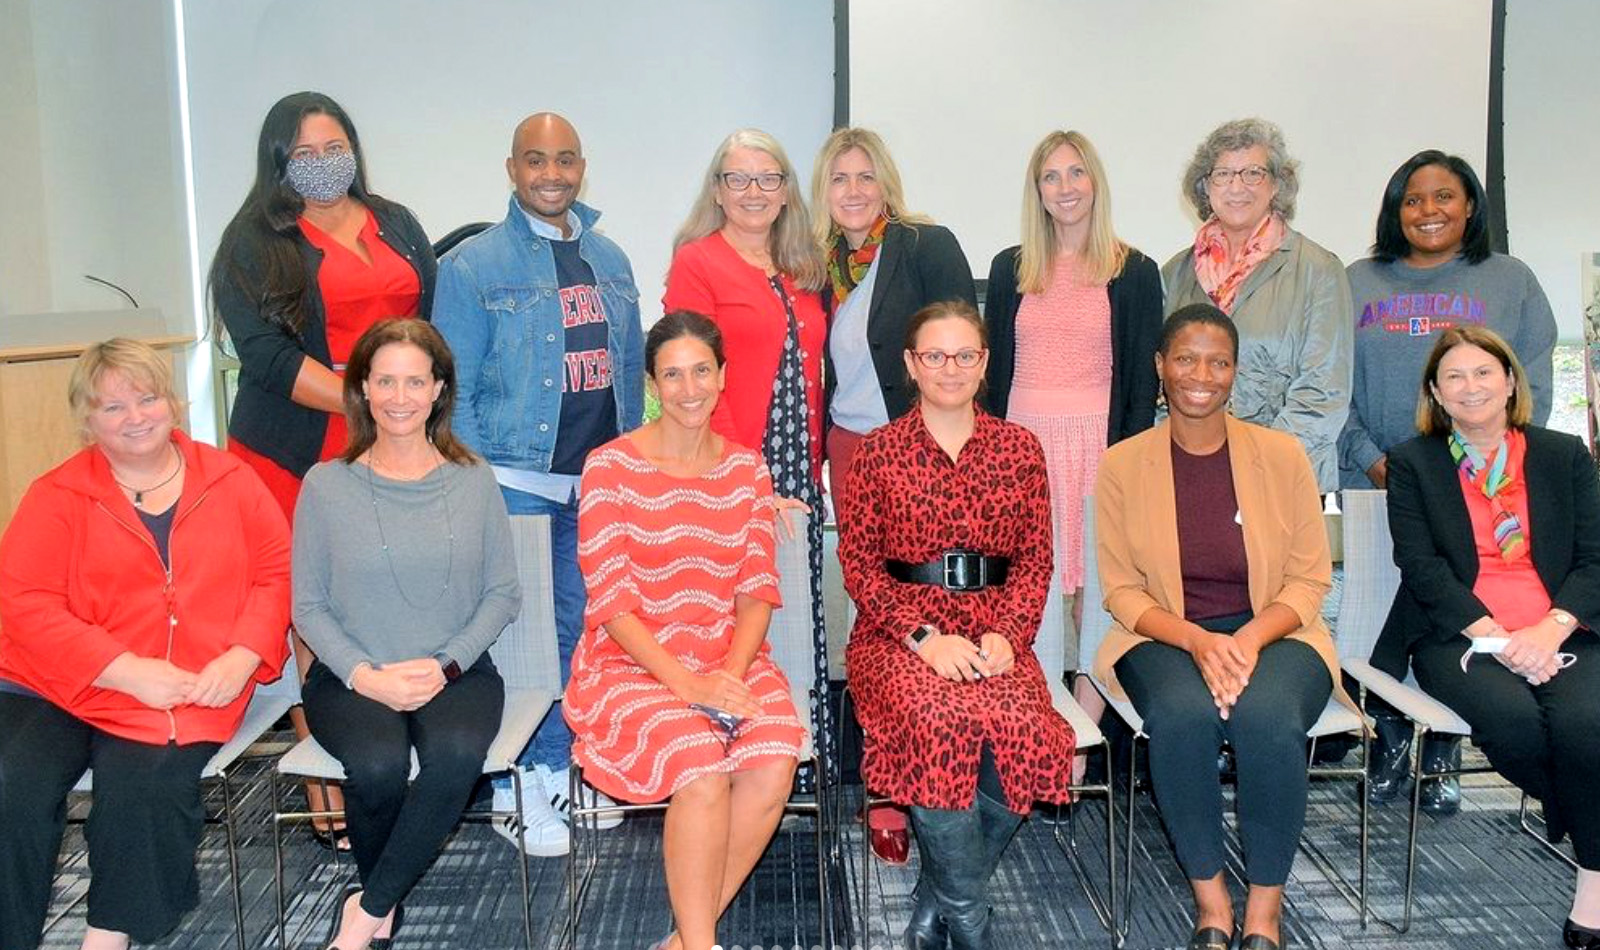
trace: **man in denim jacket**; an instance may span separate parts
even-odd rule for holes
[[[459,384],[453,423],[455,434],[490,462],[510,513],[550,515],[554,606],[564,683],[582,627],[586,596],[576,554],[579,476],[590,450],[639,425],[642,417],[643,335],[631,265],[619,246],[592,229],[600,213],[576,201],[586,164],[574,126],[558,115],[543,113],[527,117],[516,129],[506,167],[514,193],[506,219],[454,249],[441,261],[432,320],[453,348]],[[568,852],[566,817],[571,735],[558,712],[548,717],[522,756],[525,825],[521,830],[529,854],[554,857]],[[495,810],[511,810],[515,803],[508,779],[496,783]],[[495,827],[511,841],[518,832],[514,820]],[[601,826],[615,826],[622,816],[613,813]]]

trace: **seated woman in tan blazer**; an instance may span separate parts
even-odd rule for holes
[[[1332,639],[1318,612],[1331,581],[1331,565],[1315,478],[1305,452],[1292,435],[1233,419],[1227,411],[1238,351],[1238,333],[1229,317],[1208,304],[1184,306],[1166,319],[1155,361],[1169,412],[1168,421],[1111,447],[1100,464],[1096,494],[1099,567],[1113,624],[1094,661],[1095,674],[1139,711],[1147,734],[1154,795],[1195,895],[1197,926],[1187,946],[1201,950],[1224,950],[1231,945],[1235,917],[1224,879],[1222,794],[1216,759],[1225,742],[1237,758],[1237,808],[1249,887],[1240,950],[1275,950],[1279,946],[1282,893],[1304,819],[1306,792],[1306,734],[1339,681]]]

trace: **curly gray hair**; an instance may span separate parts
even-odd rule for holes
[[[1258,118],[1248,118],[1227,122],[1213,130],[1196,150],[1184,173],[1183,184],[1185,194],[1203,221],[1211,216],[1211,209],[1207,188],[1207,179],[1222,153],[1260,146],[1264,147],[1268,156],[1267,166],[1277,188],[1270,207],[1288,221],[1293,218],[1299,185],[1298,174],[1299,163],[1289,156],[1281,129],[1274,123]]]

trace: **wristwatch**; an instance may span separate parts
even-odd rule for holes
[[[931,626],[925,624],[918,627],[905,637],[905,644],[914,652],[920,652],[921,647],[926,641],[938,635],[938,631]]]
[[[433,654],[433,658],[439,663],[448,683],[456,681],[460,677],[462,672],[458,662],[442,651]]]
[[[1553,609],[1549,614],[1550,618],[1555,621],[1558,625],[1566,629],[1570,629],[1575,626],[1577,622],[1575,617],[1569,613],[1559,609]]]

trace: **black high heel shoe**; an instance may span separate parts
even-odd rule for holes
[[[403,904],[397,904],[393,909],[393,915],[389,937],[373,937],[368,944],[368,950],[391,950],[392,942],[399,932],[403,921]]]
[[[324,945],[332,949],[336,938],[342,927],[344,912],[351,896],[357,894],[363,889],[359,886],[347,886],[341,894],[335,907],[328,936]]]
[[[1565,921],[1563,932],[1563,938],[1566,946],[1575,950],[1600,950],[1600,930],[1584,927],[1575,923],[1570,918]]]

